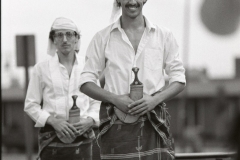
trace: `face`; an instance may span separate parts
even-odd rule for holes
[[[71,53],[74,53],[74,47],[75,45],[78,41],[78,39],[75,34],[74,31],[70,30],[63,29],[61,30],[55,30],[54,39],[54,43],[58,51],[59,52],[65,55],[67,55]]]
[[[147,0],[117,0],[117,2],[121,4],[122,10],[122,15],[125,16],[132,18],[132,19],[138,17],[140,15],[142,15],[142,10],[144,3],[146,3]]]

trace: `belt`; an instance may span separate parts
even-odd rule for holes
[[[49,132],[54,131],[54,132],[48,134],[56,134],[55,133],[55,129],[50,125],[46,124],[45,126],[40,129],[40,133]],[[85,144],[85,141],[88,143],[92,141],[93,140],[89,141],[89,138],[87,138],[82,135],[80,136],[79,136],[75,139],[73,143],[78,143],[84,141]],[[63,144],[63,142],[61,142],[61,140],[56,136],[51,143],[59,144]],[[50,136],[52,135],[48,135]]]
[[[141,122],[148,120],[147,115],[144,115],[140,117],[139,118],[136,122],[132,123],[125,123],[118,119],[113,123],[116,124],[125,124],[134,125]]]

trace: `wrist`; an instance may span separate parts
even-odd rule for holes
[[[117,97],[118,99],[117,95],[116,95],[112,93],[111,92],[107,98],[107,102],[114,104],[115,104]]]
[[[91,117],[87,117],[87,120],[88,118],[91,124],[92,127],[95,123],[95,120]]]
[[[52,126],[53,126],[55,122],[55,118],[51,116],[49,116],[46,122],[48,124]]]
[[[163,102],[162,96],[158,94],[154,95],[153,97],[155,105],[157,105]]]

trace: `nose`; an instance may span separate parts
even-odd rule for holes
[[[63,36],[63,41],[66,42],[67,40],[65,33]]]

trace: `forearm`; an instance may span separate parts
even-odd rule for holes
[[[103,101],[103,102],[107,102],[114,103],[114,99],[116,98],[116,95],[101,88],[94,83],[92,82],[89,82],[85,83],[81,86],[80,91],[92,98],[96,100]]]
[[[183,83],[178,82],[174,82],[172,83],[165,89],[161,92],[160,92],[155,95],[154,94],[154,98],[157,104],[167,101],[171,99],[181,92],[182,92],[185,86],[185,84]]]

